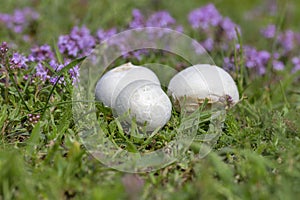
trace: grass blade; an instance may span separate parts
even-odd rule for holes
[[[53,44],[55,51],[56,57],[59,63],[61,64],[65,63],[63,61],[63,58],[56,44],[55,40],[53,40]]]
[[[83,57],[76,59],[71,62],[63,68],[58,72],[57,73],[56,72],[57,76],[61,76],[62,75],[69,70],[77,65],[83,61],[86,57]]]

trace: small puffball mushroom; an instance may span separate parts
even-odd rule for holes
[[[136,66],[130,63],[125,63],[127,64],[122,65],[111,70],[104,74],[96,84],[95,93],[96,100],[103,102],[104,106],[112,107],[116,99],[116,98],[123,89],[130,83],[140,79],[152,81],[153,82],[160,85],[159,79],[157,77],[154,72],[147,68],[146,67]]]
[[[171,116],[172,109],[172,105],[170,100],[161,88],[159,84],[146,80],[138,80],[131,83],[121,91],[119,95],[116,100],[114,107],[118,115],[121,116],[127,113],[126,120],[127,122],[131,122],[134,117],[138,125],[143,125],[146,123],[145,131],[154,131],[155,129],[163,127],[169,120]]]
[[[235,104],[239,101],[239,95],[237,87],[233,79],[226,71],[219,67],[213,65],[203,64],[198,64],[185,69],[175,75],[170,81],[168,88],[168,94],[171,98],[174,104],[175,109],[179,112],[182,108],[188,112],[192,112],[199,108],[200,105],[207,99],[209,104],[220,103],[229,104],[229,106],[233,106]]]

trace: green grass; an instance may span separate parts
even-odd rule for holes
[[[245,81],[240,88],[245,98],[227,113],[222,135],[214,146],[212,152],[202,159],[197,159],[194,154],[195,149],[199,148],[199,143],[195,142],[186,154],[176,162],[164,168],[152,172],[136,174],[129,174],[112,169],[102,164],[90,154],[82,144],[73,120],[72,107],[72,85],[58,86],[53,90],[50,85],[25,85],[13,84],[8,88],[1,82],[0,109],[0,200],[17,199],[296,199],[300,194],[300,132],[300,104],[299,73],[293,76],[287,71],[264,77],[255,77]],[[129,22],[132,8],[139,8],[147,13],[162,9],[168,10],[182,25],[187,26],[187,12],[203,4],[196,1],[166,1],[162,3],[154,0],[149,1],[90,1],[88,7],[84,1],[8,1],[1,4],[0,12],[9,12],[17,7],[27,5],[35,7],[42,15],[36,36],[38,44],[51,43],[61,34],[66,34],[75,25],[85,24],[93,31],[100,27],[107,28],[114,26],[123,27]],[[259,21],[247,21],[244,17],[244,12],[259,6],[259,1],[247,1],[243,3],[236,0],[228,1],[213,1],[224,16],[228,16],[241,25],[243,32],[242,41],[266,49],[270,47],[262,39],[256,38],[260,27],[270,22],[278,22],[279,15],[269,18],[261,16]],[[111,123],[112,117],[111,111],[97,104],[99,117],[103,120],[102,126],[106,128],[107,134],[115,134],[113,138],[120,145],[136,145],[143,151],[150,151],[160,147],[174,137],[168,134],[178,123],[176,114],[161,133],[167,133],[154,136],[151,140],[141,141],[130,138],[124,142],[123,137],[117,124]],[[28,52],[30,44],[23,43],[18,36],[12,36],[1,28],[0,33],[1,40],[16,43],[22,52]],[[300,17],[299,13],[291,12],[284,18],[283,27],[297,28]],[[44,114],[37,124],[29,123],[27,115],[31,113]],[[217,63],[222,57],[218,54],[213,56]],[[294,1],[291,5],[297,6],[300,2]],[[236,74],[241,79],[245,79],[244,75]],[[20,89],[24,90],[19,94]]]

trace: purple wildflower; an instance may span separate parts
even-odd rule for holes
[[[36,66],[36,76],[38,77],[44,82],[50,78],[50,76],[48,74],[48,70],[44,68],[42,64],[40,63],[39,62]]]
[[[237,37],[236,28],[238,32],[241,33],[239,26],[238,26],[234,23],[233,23],[231,19],[227,17],[226,17],[221,21],[220,26],[224,32],[226,37],[226,39],[232,40],[237,38]]]
[[[59,71],[65,66],[62,64],[60,64],[55,61],[56,60],[51,60],[49,63],[49,64],[55,71]]]
[[[146,23],[146,26],[149,27],[169,27],[175,24],[176,22],[176,20],[172,17],[171,16],[167,11],[160,11],[151,15],[148,19]]]
[[[208,4],[208,5],[201,7],[190,12],[188,18],[191,25],[193,29],[199,29],[204,32],[205,40],[201,42],[207,50],[212,51],[216,47],[221,48],[219,49],[227,50],[229,46],[227,41],[232,40],[237,38],[237,32],[241,33],[240,27],[236,24],[229,18],[221,15],[213,4]]]
[[[65,84],[64,77],[60,77],[56,76],[53,74],[52,75],[50,70],[49,70],[40,63],[38,63],[36,67],[36,77],[38,77],[44,82],[48,81],[53,84],[55,84],[57,80],[58,82],[58,84]],[[59,71],[65,67],[69,62],[64,63],[66,64],[60,64],[56,62],[58,61],[52,60],[49,62],[49,66],[53,68],[55,71]],[[79,75],[79,70],[78,66],[77,66],[72,69],[69,70],[69,73],[72,79],[73,79],[73,83],[75,83],[74,79],[76,79]]]
[[[75,85],[79,80],[79,74],[80,74],[79,70],[79,66],[77,66],[73,67],[73,68],[69,70],[70,77],[72,80],[72,84]]]
[[[278,60],[280,59],[280,54],[276,52],[276,53],[273,54],[273,62],[272,60],[273,67],[274,69],[280,71],[284,69],[284,65],[282,61]]]
[[[54,53],[52,51],[50,46],[46,44],[41,46],[36,46],[31,49],[31,53],[28,57],[28,60],[32,62],[39,62],[49,60],[53,60],[54,58]]]
[[[259,74],[263,74],[265,71],[265,67],[263,62],[257,59],[258,57],[258,53],[256,49],[252,47],[247,46],[244,48],[245,58],[245,66],[249,68],[253,68],[257,70]]]
[[[39,18],[39,14],[32,9],[27,7],[28,8],[20,9],[22,10],[18,9],[15,10],[13,15],[5,14],[0,14],[0,22],[3,22],[6,26],[9,29],[15,32],[16,33],[22,33],[31,23]]]
[[[131,28],[156,27],[164,28],[168,28],[176,30],[180,32],[183,32],[183,27],[181,26],[176,26],[176,20],[171,16],[169,12],[165,11],[159,11],[154,13],[147,19],[145,19],[143,15],[139,10],[135,9],[132,11],[133,19],[128,26]],[[128,49],[127,45],[128,41],[122,42],[122,41],[117,43],[113,41],[114,45],[117,45],[119,50],[121,51],[123,58],[135,58],[139,60],[141,60],[143,56],[149,54],[149,49],[139,49],[134,51],[128,52],[127,53]],[[154,30],[148,36],[151,41],[153,37],[154,38],[159,38],[170,31],[171,30],[164,30],[158,31]]]
[[[296,39],[295,37],[295,33],[293,31],[289,30],[288,30],[283,33],[282,33],[278,36],[278,40],[279,44],[283,47],[284,51],[284,53],[287,53],[293,50],[295,46]]]
[[[145,22],[144,17],[140,11],[141,10],[135,9],[132,12],[133,20],[130,22],[129,27],[132,28],[141,28],[145,26]]]
[[[274,38],[276,33],[276,26],[273,24],[268,25],[266,28],[265,28],[261,30],[261,34],[266,38]]]
[[[48,80],[49,82],[54,84],[58,78],[57,76],[53,77],[53,74],[51,74],[50,70],[45,67],[42,63],[42,61],[47,61],[50,67],[52,67],[55,71],[59,71],[66,65],[57,63],[57,62],[52,51],[50,46],[48,45],[44,45],[39,47],[38,46],[31,49],[31,53],[28,57],[28,60],[32,62],[36,62],[37,63],[36,68],[36,77],[38,77],[44,82]],[[64,79],[65,78],[61,77],[58,83],[60,84],[64,83]]]
[[[266,70],[266,68],[271,57],[271,55],[269,52],[265,51],[258,51],[254,48],[252,47],[246,46],[244,50],[246,59],[246,67],[250,68],[254,68],[258,73],[260,75],[261,75],[265,74]]]
[[[283,62],[277,60],[273,60],[272,64],[274,69],[280,71],[284,69],[284,65]]]
[[[8,45],[6,42],[2,42],[2,44],[0,46],[0,57],[3,57],[8,51],[9,50]]]
[[[225,57],[223,60],[223,68],[227,71],[231,71],[235,69],[235,63],[234,65],[235,61],[234,63],[234,58],[233,56],[231,57]]]
[[[27,64],[25,63],[29,60],[26,57],[18,53],[14,53],[11,59],[10,60],[10,68],[13,69],[27,69]]]
[[[70,69],[69,68],[68,74],[69,72],[70,77],[72,80],[73,85],[78,81],[79,73],[79,66],[76,65],[76,66]],[[64,67],[70,63],[70,60],[68,60],[63,64],[59,64],[55,61],[52,61],[48,64],[54,69],[56,70],[54,71],[59,71],[64,68]],[[59,77],[52,77],[50,80],[51,83],[55,83],[58,78]],[[65,78],[61,77],[58,83],[60,84],[64,83],[64,79]]]
[[[23,74],[23,78],[26,82],[28,80],[29,76],[30,75],[26,74],[24,76]]]
[[[152,27],[171,28],[181,32],[183,31],[183,27],[181,26],[175,26],[176,22],[176,20],[171,16],[169,12],[165,11],[159,11],[154,13],[146,20],[140,11],[141,10],[135,9],[132,11],[133,19],[128,26],[131,28],[135,28]]]
[[[69,75],[72,80],[72,84],[74,85],[78,80],[79,74],[79,66],[76,65],[76,66],[72,68],[68,71]],[[64,67],[70,63],[70,62],[68,59],[64,64],[60,64],[58,63],[54,60],[51,60],[49,64],[55,71],[59,71],[64,68]],[[59,77],[55,76],[54,76],[49,79],[49,81],[50,83],[55,84]],[[61,77],[58,82],[60,84],[65,84],[65,80],[64,77]]]
[[[261,75],[265,74],[267,65],[268,65],[269,60],[270,62],[271,54],[269,52],[265,51],[259,51],[257,52],[256,65],[256,69],[257,69],[259,74]]]
[[[165,11],[160,11],[151,15],[146,22],[146,27],[154,27],[167,28],[176,30],[180,32],[183,32],[183,27],[181,26],[176,26],[176,20],[171,16],[169,12]],[[154,31],[156,36],[153,37],[161,37],[165,34],[168,34],[169,30],[162,30],[159,32]],[[150,36],[151,38],[151,33]]]
[[[200,28],[204,30],[206,30],[211,26],[215,27],[218,26],[222,19],[222,17],[218,11],[212,3],[209,4],[205,6],[194,10],[190,12],[188,17],[189,21],[189,22],[194,29],[196,29]]]
[[[90,33],[89,29],[84,26],[80,28],[76,26],[72,29],[70,34],[68,35],[64,35],[59,37],[58,46],[61,53],[65,53],[71,57],[84,56],[89,54],[94,46],[95,46],[95,40],[93,36]]]
[[[108,29],[110,30],[105,31],[102,29],[98,29],[96,36],[97,40],[100,42],[101,42],[109,38],[115,34],[117,33],[117,29],[115,28],[111,28],[113,29]]]
[[[266,70],[269,63],[272,62],[273,68],[276,70],[283,70],[284,68],[284,64],[279,60],[281,56],[277,53],[271,54],[267,51],[263,50],[259,51],[253,47],[247,46],[245,46],[243,50],[244,52],[245,65],[247,68],[255,70],[259,75],[262,75],[266,73]],[[234,56],[230,56],[232,57],[228,57],[224,58],[223,63],[224,68],[228,70],[234,69]],[[239,50],[239,47],[237,47],[237,50]]]
[[[298,57],[294,57],[293,59],[292,57],[292,62],[294,66],[293,70],[292,68],[292,73],[294,73],[300,70],[300,58]]]
[[[12,19],[11,15],[3,13],[0,13],[0,22],[1,22],[7,26],[7,27],[11,25],[8,24],[11,23],[11,17]]]
[[[258,51],[257,54],[257,61],[259,64],[263,64],[268,62],[271,57],[271,54],[268,52],[264,50],[260,51]]]
[[[55,77],[50,77],[49,82],[54,85],[56,82],[61,85],[61,84],[65,84],[64,77],[63,77],[53,76]]]
[[[204,42],[201,43],[206,50],[208,51],[212,51],[214,47],[214,40],[211,38],[206,39]]]

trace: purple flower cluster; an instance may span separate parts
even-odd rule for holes
[[[291,30],[286,30],[282,32],[279,32],[277,36],[276,33],[276,26],[273,24],[269,24],[265,29],[264,27],[261,31],[261,33],[265,38],[270,39],[275,39],[275,41],[277,45],[281,50],[283,55],[287,55],[289,54],[297,48],[300,44],[300,33],[295,32]]]
[[[28,67],[27,65],[28,59],[27,57],[21,54],[16,52],[14,53],[10,56],[8,54],[9,48],[7,43],[6,42],[2,42],[2,43],[0,46],[0,56],[1,66],[2,68],[5,64],[6,66],[6,61],[8,61],[10,70],[11,69],[27,69]]]
[[[52,84],[55,84],[57,80],[59,85],[60,84],[65,84],[65,78],[63,77],[59,77],[54,74],[47,68],[43,62],[43,61],[47,61],[48,65],[56,72],[60,71],[62,69],[71,62],[67,58],[63,64],[60,63],[54,58],[52,50],[44,47],[48,47],[46,45],[42,45],[44,46],[34,48],[32,52],[29,56],[30,59],[35,63],[37,63],[35,68],[37,73],[34,75],[44,82],[48,81]],[[68,72],[69,77],[72,79],[72,83],[75,84],[78,79],[79,73],[79,68],[80,67],[76,66],[71,69]],[[43,49],[43,48],[48,50],[43,52],[41,51],[37,51],[39,52],[38,54],[35,50],[39,49]]]
[[[274,70],[283,70],[284,66],[283,62],[279,60],[280,58],[279,54],[278,53],[274,53],[273,55],[267,51],[263,50],[259,51],[253,47],[247,46],[246,45],[243,49],[245,62],[245,66],[250,69],[252,69],[258,73],[260,75],[266,74],[266,70],[269,64],[271,64]],[[232,70],[235,68],[234,55],[232,55],[232,56],[224,58],[224,62],[223,67],[228,70]],[[238,45],[237,47],[237,51],[240,51],[240,47]]]
[[[64,64],[59,64],[57,60],[54,55],[54,54],[49,45],[43,45],[41,46],[36,46],[31,49],[31,53],[27,56],[25,56],[15,51],[11,56],[8,56],[8,60],[9,68],[13,70],[21,69],[25,69],[25,70],[29,68],[29,66],[33,66],[35,71],[31,78],[33,83],[37,79],[43,82],[47,82],[48,81],[53,84],[58,80],[58,84],[65,84],[65,77],[58,77],[51,71],[59,71],[71,62],[66,58]],[[79,73],[79,68],[80,67],[76,66],[68,71],[68,76],[72,79],[72,83],[75,84],[78,79]],[[2,55],[6,54],[8,50],[7,43],[4,42],[0,47],[1,56]],[[26,74],[23,76],[24,80],[28,80],[29,76]],[[53,70],[49,70],[50,66]]]
[[[31,53],[28,57],[28,60],[32,62],[38,62],[47,61],[55,59],[54,54],[49,45],[45,44],[46,45],[39,46],[35,46],[32,48],[31,49]]]
[[[176,20],[172,17],[171,16],[167,11],[160,11],[151,15],[146,22],[146,26],[149,27],[169,27],[175,24],[176,22]]]
[[[10,60],[10,68],[13,69],[27,69],[27,65],[28,59],[24,56],[18,53],[14,53],[12,56],[12,58]]]
[[[208,4],[208,5],[198,8],[194,10],[189,13],[188,18],[189,22],[193,29],[203,32],[205,37],[201,42],[205,49],[211,52],[216,46],[224,50],[228,49],[228,41],[236,39],[237,35],[236,31],[241,32],[240,27],[233,22],[230,18],[222,16],[213,4]]]
[[[35,64],[36,73],[35,76],[38,77],[44,82],[49,79],[51,78],[51,76],[49,70],[45,67],[43,62],[47,62],[52,63],[50,62],[55,62],[55,59],[54,54],[49,45],[45,44],[46,45],[38,46],[33,46],[35,47],[31,48],[31,52],[28,57],[28,61]],[[49,64],[50,66],[52,65],[50,64]]]
[[[261,29],[261,34],[266,38],[274,38],[276,33],[276,26],[273,24],[268,25],[266,28]]]
[[[69,70],[69,74],[71,79],[72,79],[72,84],[74,85],[78,82],[79,74],[79,67],[77,64],[76,66]]]
[[[96,43],[95,38],[90,34],[90,30],[84,26],[80,28],[76,26],[70,31],[72,32],[68,35],[59,36],[58,47],[61,53],[66,53],[68,56],[73,57],[81,57],[89,54]]]
[[[32,22],[38,20],[39,16],[39,14],[32,9],[28,7],[27,7],[23,9],[16,9],[13,14],[9,15],[11,14],[0,13],[0,22],[1,22],[6,25],[6,27],[16,33],[22,33],[25,29],[29,27]]]
[[[35,66],[36,72],[35,76],[40,78],[40,80],[42,80],[44,82],[49,79],[51,78],[49,74],[48,75],[49,71],[50,70],[48,70],[44,67],[42,63],[37,63],[36,68]]]
[[[79,68],[76,64],[76,66],[69,70],[68,73],[69,76],[72,80],[73,85],[78,81],[79,73]],[[59,71],[64,68],[64,67],[70,63],[70,60],[67,60],[64,64],[60,64],[53,60],[48,64],[56,71]],[[49,78],[50,83],[54,84],[58,81],[59,84],[65,84],[65,79],[64,77],[60,77],[60,78],[57,76],[51,76],[50,80]]]
[[[143,15],[140,11],[141,10],[135,9],[132,12],[133,20],[130,22],[129,27],[133,29],[136,28],[140,28],[145,27],[145,19]]]
[[[240,28],[240,27],[233,22],[232,21],[230,18],[226,17],[224,18],[223,19],[220,24],[221,29],[224,31],[225,37],[227,39],[232,40],[237,38],[237,33],[235,32],[241,33]]]
[[[97,43],[99,43],[115,34],[117,30],[113,28],[106,31],[101,29],[97,30],[96,36],[91,35],[90,30],[84,26],[81,27],[75,26],[68,35],[63,35],[58,38],[58,48],[64,59],[64,63],[59,63],[56,58],[54,53],[49,45],[35,46],[31,48],[31,52],[27,57],[17,52],[13,53],[9,58],[9,67],[12,69],[27,69],[29,65],[34,67],[35,72],[33,76],[31,76],[32,82],[36,82],[36,78],[44,82],[49,82],[53,84],[58,80],[58,84],[65,84],[65,77],[58,77],[51,71],[59,71],[68,64],[69,64],[72,59],[88,55],[90,53]],[[23,32],[33,22],[39,18],[39,14],[34,11],[30,8],[25,8],[21,10],[17,10],[12,14],[0,14],[0,23],[3,22],[7,28],[17,33]],[[74,85],[78,79],[79,73],[79,67],[76,66],[68,71],[69,76]],[[8,50],[7,44],[3,43],[1,46],[1,58]],[[27,80],[30,76],[26,73],[23,78]],[[53,70],[49,70],[50,66]]]
[[[294,57],[292,56],[296,54],[294,53],[298,53],[300,44],[300,34],[299,32],[295,32],[291,30],[287,30],[280,32],[276,33],[277,28],[274,24],[270,24],[265,28],[261,29],[261,33],[265,38],[270,39],[274,39],[275,42],[278,48],[278,52],[280,52],[281,57],[283,57],[286,59],[290,57],[292,57],[292,63],[294,66],[292,70],[292,74],[293,73],[297,71],[300,70],[300,58],[295,56]],[[281,62],[277,65],[281,68]],[[276,55],[279,57],[279,54]]]
[[[188,16],[189,23],[191,24],[192,28],[196,29],[200,28],[204,30],[206,30],[210,29],[211,26],[215,27],[219,25],[221,23],[222,19],[222,17],[218,10],[216,9],[214,5],[210,3],[210,4],[207,5],[196,9],[190,12]]]
[[[106,31],[102,29],[98,29],[97,33],[96,31],[96,36],[93,36],[90,32],[90,31],[86,26],[82,26],[81,28],[77,26],[75,26],[68,35],[63,35],[59,37],[58,44],[59,51],[67,57],[73,59],[71,58],[81,57],[89,55],[95,46],[105,40],[117,33],[117,29],[115,28],[110,29]]]
[[[146,19],[142,13],[138,9],[134,9],[132,12],[133,19],[132,20],[129,25],[130,28],[134,29],[134,28],[153,27],[167,28],[174,29],[178,31],[182,32],[183,30],[182,26],[177,26],[176,24],[176,20],[171,16],[169,12],[165,11],[159,11],[154,13],[147,18],[149,19]]]
[[[154,31],[147,36],[155,38],[160,38],[164,36],[165,34],[169,32],[169,30],[165,30],[168,29],[173,29],[177,31],[182,32],[183,31],[183,27],[179,25],[176,24],[176,20],[171,16],[169,12],[165,11],[159,11],[154,13],[147,18],[142,14],[140,10],[136,9],[135,8],[132,12],[132,20],[129,24],[129,28],[131,29],[135,29],[149,27],[162,28],[166,28],[166,29],[159,32],[154,30]],[[123,58],[134,58],[140,60],[143,58],[141,57],[149,54],[149,53],[154,51],[147,49],[141,49],[130,52],[125,52],[129,48],[122,44],[122,40],[118,44],[123,56]],[[126,41],[123,43],[128,44]]]
[[[6,42],[2,42],[2,44],[0,46],[0,58],[3,58],[5,56],[9,49],[7,43]]]
[[[293,50],[298,44],[299,46],[299,42],[297,42],[297,34],[290,30],[286,30],[286,31],[278,35],[278,41],[279,45],[283,48],[283,53],[286,54],[287,54]]]
[[[35,76],[39,78],[40,80],[44,82],[49,81],[51,84],[55,84],[58,80],[58,84],[65,84],[65,76],[59,77],[51,72],[43,63],[37,63],[37,65],[35,67],[36,71]],[[79,74],[79,68],[80,67],[76,66],[74,67],[68,71],[68,76],[71,78],[73,86],[78,80]],[[53,70],[57,72],[64,68],[64,67],[70,63],[70,62],[68,59],[64,64],[60,64],[55,60],[51,60],[49,63],[49,65]]]
[[[117,33],[117,29],[116,28],[112,28],[106,31],[102,29],[98,29],[96,35],[96,39],[97,43],[100,43],[105,40],[111,37],[115,34]]]

